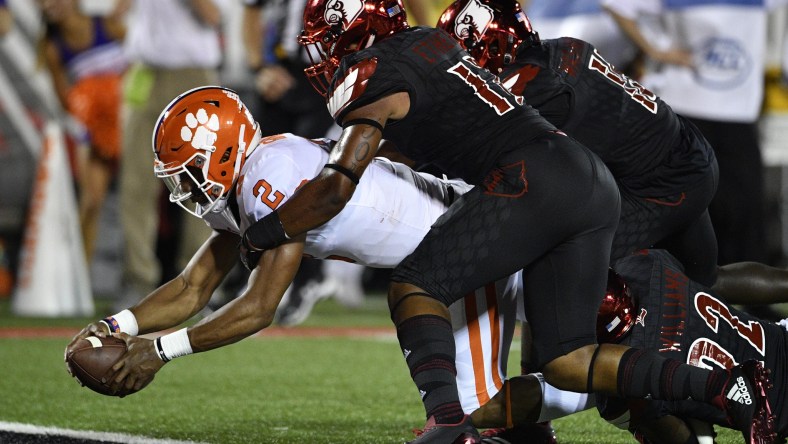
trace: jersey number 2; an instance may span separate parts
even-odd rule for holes
[[[716,333],[719,331],[721,321],[725,323],[731,328],[743,339],[763,356],[765,356],[765,336],[763,327],[759,322],[753,321],[744,322],[732,313],[725,304],[716,298],[704,292],[700,292],[695,295],[694,301],[695,309],[710,329]],[[729,368],[737,364],[732,354],[716,342],[707,338],[699,338],[693,343],[688,351],[688,363],[699,367],[712,368],[708,363],[713,363],[723,368]]]

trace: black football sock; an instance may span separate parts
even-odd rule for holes
[[[623,355],[619,364],[617,385],[620,396],[639,398],[651,397],[655,399],[671,401],[691,398],[697,401],[708,402],[721,393],[727,378],[727,372],[720,370],[711,371],[686,364],[676,360],[665,358],[654,352],[638,349],[630,349]]]
[[[427,418],[434,416],[437,424],[451,424],[459,422],[464,416],[459,399],[456,383],[455,346],[451,323],[445,318],[435,315],[418,315],[405,320],[397,326],[397,336],[412,378],[419,390],[425,407]]]

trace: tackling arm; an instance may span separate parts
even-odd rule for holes
[[[408,93],[401,92],[386,97],[348,113],[344,120],[346,126],[330,154],[328,164],[333,164],[335,168],[324,168],[318,176],[306,184],[290,199],[274,212],[258,221],[247,229],[243,237],[244,247],[252,251],[266,250],[281,244],[287,239],[300,235],[327,222],[342,210],[355,191],[355,183],[375,156],[382,137],[382,129],[388,120],[400,119],[408,113],[410,103]]]

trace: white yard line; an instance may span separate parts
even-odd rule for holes
[[[0,421],[0,431],[5,431],[14,433],[55,436],[61,436],[70,438],[109,442],[113,443],[144,444],[204,444],[193,441],[185,441],[165,439],[156,439],[144,436],[116,433],[76,430],[53,427],[48,427],[19,423],[15,423]]]

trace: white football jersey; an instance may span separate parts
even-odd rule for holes
[[[307,232],[305,254],[320,259],[332,258],[348,260],[373,267],[392,268],[413,251],[433,223],[450,205],[451,192],[463,193],[471,187],[462,182],[441,180],[433,176],[420,174],[403,165],[384,158],[376,158],[365,171],[352,197],[341,212],[325,224]],[[241,174],[238,200],[241,217],[241,232],[288,200],[302,185],[317,175],[328,161],[329,142],[324,140],[311,141],[288,133],[264,139],[247,160]]]
[[[339,214],[323,225],[308,232],[304,253],[316,258],[348,260],[372,267],[392,268],[413,251],[438,217],[445,212],[454,196],[464,193],[472,187],[460,181],[442,180],[430,175],[418,173],[404,165],[384,158],[375,158],[362,176],[351,199]],[[521,292],[519,273],[480,289],[450,307],[456,345],[457,380],[463,408],[468,414],[497,394],[505,379],[505,370],[515,325],[516,300]],[[282,134],[263,139],[246,161],[236,190],[240,216],[240,228],[226,210],[204,215],[205,221],[214,229],[240,234],[256,221],[269,214],[293,196],[300,186],[316,176],[327,162],[330,142],[326,140],[310,140],[290,134]]]

